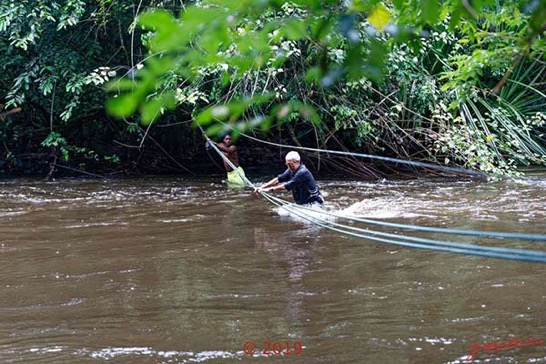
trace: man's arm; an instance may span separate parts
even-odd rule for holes
[[[278,177],[274,178],[263,185],[255,189],[255,193],[272,191],[285,189],[284,184],[279,184],[279,180]]]
[[[229,146],[229,147],[222,143],[219,143],[213,142],[217,147],[218,149],[224,153],[225,153],[229,154],[234,152],[237,150],[236,146],[232,145]]]
[[[276,184],[276,185],[264,188],[259,188],[260,192],[266,192],[273,191],[286,190],[286,188],[284,184]]]
[[[263,189],[268,188],[268,187],[277,185],[279,182],[278,177],[275,177],[263,185],[259,187],[261,188],[259,189]]]

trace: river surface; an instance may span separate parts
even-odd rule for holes
[[[515,261],[402,247],[344,235],[296,218],[246,190],[231,189],[217,179],[183,179],[177,177],[129,180],[0,180],[0,363],[453,363],[546,363],[546,264]],[[319,181],[327,200],[326,209],[335,212],[349,211],[360,216],[399,223],[461,229],[546,234],[546,178],[534,177],[519,181],[491,182],[455,181]],[[523,242],[501,239],[496,245],[546,251],[546,242]],[[480,237],[458,238],[460,242],[482,244]],[[277,196],[290,200],[290,196],[279,192]]]

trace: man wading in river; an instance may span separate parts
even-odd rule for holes
[[[239,164],[238,151],[236,146],[232,144],[232,138],[230,134],[226,134],[219,143],[213,142],[216,146],[227,158],[237,168],[234,171],[229,164],[224,160],[224,165],[227,172],[227,177],[228,183],[240,185],[244,186],[245,184],[243,177],[245,174],[243,168]]]
[[[277,177],[271,180],[262,186],[254,190],[254,193],[274,191],[280,191],[284,190],[291,191],[295,202],[299,205],[317,203],[322,205],[324,200],[313,176],[301,161],[300,155],[294,151],[290,151],[285,158],[285,163],[287,167],[286,171]]]

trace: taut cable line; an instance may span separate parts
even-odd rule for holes
[[[546,263],[546,252],[522,249],[493,247],[429,239],[381,232],[365,228],[360,228],[313,216],[314,213],[321,213],[320,209],[311,209],[307,207],[293,204],[278,198],[265,194],[266,199],[296,216],[322,227],[347,235],[364,239],[407,247],[454,253],[522,261]],[[307,209],[313,211],[313,215],[304,211]],[[391,239],[382,238],[377,236],[387,237]],[[329,214],[327,211],[322,213]]]
[[[437,251],[519,261],[546,263],[546,252],[527,249],[496,247],[431,239],[372,230],[368,227],[359,227],[348,224],[360,223],[370,225],[374,225],[397,229],[426,232],[439,233],[487,238],[539,241],[546,241],[546,235],[536,234],[524,234],[501,232],[466,230],[428,227],[415,225],[409,225],[343,215],[331,212],[324,209],[314,209],[308,206],[294,204],[264,192],[260,192],[261,196],[273,204],[287,211],[291,214],[321,227],[347,235],[373,241],[407,247]],[[205,138],[213,148],[233,170],[238,171],[233,164],[211,141],[206,135],[200,125],[199,126]],[[248,187],[257,188],[247,177],[237,172]],[[302,147],[298,149],[326,152],[316,149]],[[349,220],[346,225],[336,221],[340,219]],[[324,219],[316,215],[325,215]]]
[[[277,147],[295,150],[303,150],[318,153],[323,153],[336,155],[349,156],[386,161],[388,162],[402,164],[431,169],[440,170],[456,173],[469,175],[477,177],[486,178],[487,176],[484,172],[466,168],[446,166],[423,162],[406,160],[396,158],[360,153],[349,152],[343,151],[322,149],[282,144],[266,141],[249,135],[237,129],[237,133],[251,140],[264,144]],[[233,128],[228,124],[218,121],[228,127]]]

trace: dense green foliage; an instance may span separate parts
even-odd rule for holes
[[[231,1],[213,0],[192,2],[111,0],[93,1],[15,1],[0,0],[0,47],[4,48],[0,86],[6,109],[23,106],[25,118],[6,116],[0,131],[5,150],[3,158],[17,158],[11,151],[46,150],[55,157],[78,162],[80,168],[94,160],[103,171],[108,163],[130,162],[142,154],[129,152],[122,144],[141,144],[155,127],[173,124],[173,115],[192,118],[212,135],[225,130],[262,130],[266,137],[284,135],[280,141],[334,149],[346,148],[363,152],[477,168],[491,174],[516,174],[515,166],[545,163],[546,80],[546,0],[497,2],[492,0],[431,2],[423,0],[363,1],[346,2],[309,0],[283,1]],[[162,139],[160,149],[176,150],[179,143],[191,143],[196,137],[185,128],[184,137]],[[112,120],[103,112],[105,83],[110,94],[108,111],[126,122]]]
[[[102,85],[113,77],[127,75],[134,65],[144,57],[139,33],[135,31],[135,20],[138,13],[161,6],[161,2],[147,1],[147,7],[132,0],[74,0],[22,1],[0,0],[0,68],[0,106],[8,111],[20,106],[22,111],[2,118],[0,124],[0,171],[16,173],[24,172],[42,174],[52,172],[58,167],[83,171],[116,171],[130,167],[133,159],[139,158],[138,148],[145,132],[138,125],[138,120],[128,120],[124,122],[110,118],[104,110],[106,98]],[[172,6],[170,10],[179,11],[179,7]],[[123,145],[135,145],[129,149]]]

